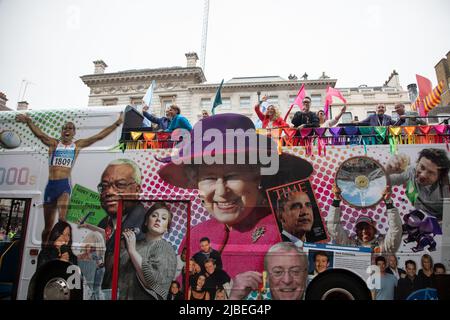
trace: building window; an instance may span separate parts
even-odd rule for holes
[[[250,108],[250,97],[240,97],[240,107],[241,109]]]
[[[103,106],[110,106],[117,105],[118,101],[118,98],[112,98],[110,99],[103,99]]]
[[[364,99],[375,99],[375,94],[371,93],[373,94],[363,94]]]
[[[160,113],[161,115],[165,115],[165,111],[172,105],[175,104],[175,97],[177,96],[174,96],[170,97],[165,97],[161,98],[161,108]]]
[[[232,105],[231,107],[231,102],[230,98],[222,98],[222,105],[219,107],[222,109],[228,110],[231,109]]]
[[[317,94],[313,94],[312,96],[311,94],[311,106],[314,107],[322,107],[322,96]]]
[[[211,99],[209,98],[202,98],[200,103],[201,109],[202,110],[210,110],[212,107]]]
[[[342,123],[351,123],[353,119],[352,114],[351,112],[344,112],[342,116],[341,124]]]
[[[294,102],[297,96],[295,95],[290,95],[289,98],[289,106],[293,104],[294,104]]]
[[[278,106],[278,96],[269,96],[267,102],[270,104],[268,105],[273,105]]]
[[[372,116],[370,115],[374,115],[377,113],[374,111],[367,111],[366,115],[367,113],[367,117]]]
[[[131,97],[130,100],[130,104],[133,106],[141,105],[142,103],[142,101],[143,97]]]

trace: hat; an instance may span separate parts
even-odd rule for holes
[[[277,143],[270,138],[264,135],[257,134],[253,122],[247,117],[242,115],[229,113],[210,116],[210,117],[199,120],[194,126],[190,134],[190,148],[188,154],[183,154],[183,149],[180,150],[177,160],[178,164],[174,163],[171,157],[159,160],[168,163],[158,171],[159,176],[165,181],[172,185],[184,188],[196,189],[198,185],[189,179],[185,172],[187,163],[207,165],[204,161],[204,156],[218,157],[223,156],[224,164],[231,154],[234,154],[234,163],[236,163],[237,154],[244,154],[246,166],[254,164],[269,168],[270,164],[263,164],[258,154],[263,151],[266,156],[276,154],[279,158],[279,168],[277,173],[272,176],[263,176],[262,186],[267,188],[305,179],[311,175],[313,168],[311,164],[305,160],[287,153],[278,154],[277,149]],[[256,163],[249,162],[249,158],[256,153]],[[233,142],[233,146],[227,149],[227,142]],[[212,130],[208,132],[211,136],[204,136],[207,130]],[[220,148],[212,148],[212,144],[216,146],[222,147]],[[215,138],[216,135],[220,135],[220,137]]]
[[[363,225],[364,223],[369,225],[375,229],[375,231],[377,231],[376,224],[374,220],[368,216],[360,216],[356,221],[355,227],[355,231],[361,227],[362,227],[362,223]]]

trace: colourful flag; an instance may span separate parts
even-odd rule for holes
[[[332,99],[333,96],[339,98],[345,105],[347,102],[345,98],[344,98],[342,94],[339,90],[329,86],[327,89],[326,94],[324,111],[325,115],[325,116],[328,120],[329,110],[329,108],[332,104],[333,100]]]
[[[424,105],[425,111],[428,115],[428,112],[441,103],[441,96],[443,92],[444,82],[440,81],[438,85],[426,96],[424,100]]]
[[[211,111],[214,116],[215,114],[215,108],[220,105],[222,104],[221,91],[222,86],[224,81],[224,79],[223,79],[220,84],[216,92],[215,99],[214,98],[213,106]]]
[[[284,118],[284,122],[287,119],[294,105],[295,105],[299,106],[301,110],[303,110],[303,106],[302,102],[303,100],[306,96],[305,86],[303,83],[299,91],[298,92],[296,99],[295,98],[294,102],[290,107]]]

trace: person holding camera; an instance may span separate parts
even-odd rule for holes
[[[120,256],[118,289],[119,287],[119,299],[124,300],[166,300],[170,287],[176,271],[177,261],[175,252],[171,244],[163,239],[164,234],[169,231],[173,215],[165,203],[161,202],[157,202],[146,212],[142,228],[145,238],[140,241],[136,241],[136,230],[125,229],[122,234],[127,249],[122,249]]]

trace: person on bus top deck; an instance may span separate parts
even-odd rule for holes
[[[168,110],[169,116],[172,119],[168,128],[163,131],[166,132],[172,132],[177,129],[182,129],[190,131],[192,130],[192,127],[187,118],[183,116],[180,114],[181,112],[180,108],[176,105],[171,105]]]
[[[383,104],[378,104],[376,108],[376,114],[369,115],[366,119],[363,120],[358,122],[357,124],[375,126],[388,126],[393,125],[396,123],[395,122],[390,116],[385,114],[386,110],[386,106]]]
[[[319,127],[319,119],[315,113],[311,111],[310,110],[311,102],[311,98],[307,96],[302,100],[303,110],[301,111],[297,111],[294,115],[291,121],[294,127],[300,129],[304,128]]]
[[[46,134],[34,123],[29,115],[25,114],[19,114],[15,117],[17,122],[26,123],[34,135],[42,141],[48,147],[49,157],[49,178],[44,195],[44,215],[45,225],[42,234],[42,243],[45,244],[48,240],[49,235],[55,221],[55,214],[57,209],[59,212],[59,220],[65,221],[71,190],[70,178],[72,169],[79,152],[82,148],[87,147],[106,137],[122,124],[123,120],[123,112],[121,112],[119,118],[115,122],[98,133],[90,137],[73,141],[76,131],[75,123],[67,122],[62,126],[61,137],[58,139],[50,137]]]
[[[288,128],[289,126],[283,119],[280,115],[280,113],[277,107],[273,105],[272,104],[268,106],[266,111],[264,115],[260,109],[260,104],[256,104],[258,105],[255,105],[254,109],[258,117],[262,122],[262,128],[264,129],[281,128]]]
[[[422,210],[434,216],[441,222],[444,210],[444,198],[450,198],[450,188],[449,179],[450,161],[445,150],[430,148],[422,150],[419,154],[417,162],[415,165],[408,166],[408,162],[403,155],[399,154],[392,157],[388,162],[386,167],[386,171],[389,176],[392,185],[399,185],[406,184],[408,189],[408,185],[417,192],[417,197],[413,204],[416,209]]]
[[[160,178],[172,185],[188,189],[197,189],[203,205],[211,216],[209,220],[194,226],[190,233],[190,252],[196,252],[200,238],[207,237],[211,240],[211,245],[221,253],[223,268],[232,278],[242,272],[250,270],[263,270],[264,255],[272,244],[282,241],[276,219],[272,213],[265,197],[265,188],[283,185],[290,182],[305,179],[312,173],[313,168],[307,161],[286,153],[278,154],[276,143],[266,136],[256,134],[254,123],[247,117],[236,114],[221,114],[211,116],[196,123],[191,134],[189,154],[182,154],[177,165],[172,159],[165,159],[161,161],[169,162],[158,171]],[[270,155],[272,159],[266,169],[275,170],[275,174],[271,176],[261,174],[262,168],[261,154]],[[215,144],[216,148],[212,149],[209,140],[202,135],[214,132],[216,138]],[[226,139],[241,142],[242,146],[226,148]],[[246,164],[236,164],[241,156],[246,159]],[[202,137],[202,141],[193,141],[196,136]],[[179,248],[186,246],[185,238]],[[233,164],[226,164],[231,157]],[[220,160],[222,164],[210,164]],[[249,145],[252,140],[257,146]],[[249,154],[255,155],[253,160]]]
[[[158,130],[166,130],[170,125],[172,119],[171,114],[169,110],[171,108],[167,108],[165,111],[165,116],[159,118],[147,112],[149,110],[149,106],[144,106],[143,109],[143,114],[145,118],[146,118],[153,123],[157,124],[158,126]]]
[[[362,215],[356,220],[355,227],[356,237],[351,238],[346,230],[341,226],[341,211],[340,206],[341,198],[341,191],[337,185],[333,186],[334,199],[326,220],[328,232],[331,240],[340,245],[348,245],[368,247],[375,253],[395,253],[400,246],[402,233],[402,223],[398,209],[394,206],[390,196],[390,189],[388,186],[383,193],[383,197],[387,210],[387,216],[389,228],[386,235],[377,235],[378,231],[376,227],[376,222],[370,217]]]
[[[330,119],[327,120],[325,116],[325,111],[323,110],[319,110],[317,113],[318,118],[320,127],[327,128],[335,127],[338,123],[340,119],[345,112],[347,107],[345,104],[341,109],[340,111],[334,118]]]

